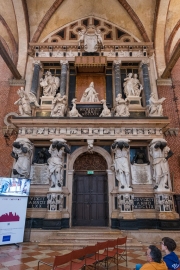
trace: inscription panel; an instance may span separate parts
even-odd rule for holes
[[[155,209],[154,198],[152,197],[135,197],[134,200],[134,209]]]
[[[47,197],[45,197],[37,196],[39,197],[35,196],[30,196],[29,195],[28,200],[27,208],[47,208]]]

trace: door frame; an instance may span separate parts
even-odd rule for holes
[[[72,192],[74,173],[74,168],[73,170],[75,160],[79,157],[78,156],[86,152],[87,152],[87,146],[82,146],[77,149],[70,155],[68,155],[67,160],[67,174],[66,178],[67,196],[68,194],[67,201],[67,207],[68,215],[70,219],[69,226],[72,227]],[[115,176],[114,171],[111,170],[111,166],[113,161],[111,156],[106,150],[101,147],[97,146],[94,146],[93,151],[98,153],[103,156],[107,163],[107,171],[106,169],[107,174],[108,190],[108,194],[109,200],[108,198],[109,204],[109,227],[111,227],[111,223],[112,213],[114,209],[114,203],[113,190],[118,188],[116,187],[115,186]]]
[[[106,179],[104,179],[106,182],[107,188],[106,186],[106,191],[103,193],[106,194],[107,198],[106,197],[107,201],[107,206],[109,209],[109,200],[108,191],[108,187],[107,172],[105,170],[101,171],[97,170],[99,171],[93,171],[96,173],[92,175],[94,175],[99,176],[97,175],[101,176],[105,176]],[[76,176],[74,175],[81,176],[79,175],[86,176],[87,176],[87,171],[82,170],[80,171],[75,171],[74,173],[73,186],[74,188],[74,180]],[[107,224],[108,225],[100,225],[103,227],[108,227],[109,225],[109,212],[108,209],[106,213],[108,217],[108,219],[106,220],[104,216],[104,221],[107,221]],[[73,193],[74,195],[73,187],[72,189],[72,199],[73,197]],[[80,227],[83,226],[87,226],[85,225],[76,225]],[[104,200],[104,207],[107,207],[105,206],[106,202]],[[93,227],[97,225],[90,225],[91,228],[91,226]],[[72,210],[73,208],[73,201],[72,203]],[[72,215],[71,218],[72,220],[73,213],[72,211]],[[84,203],[84,208],[85,206],[85,201]],[[91,177],[90,174],[89,177]],[[74,225],[72,226],[77,226],[75,225]]]

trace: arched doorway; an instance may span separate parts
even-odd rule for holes
[[[108,222],[109,218],[108,213],[108,187],[107,174],[106,172],[107,168],[107,164],[105,159],[99,154],[95,152],[92,154],[87,152],[82,154],[75,160],[74,165],[73,193],[72,200],[72,226],[108,226]]]

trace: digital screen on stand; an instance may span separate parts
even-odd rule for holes
[[[30,188],[30,179],[20,178],[10,178],[0,177],[0,196],[29,196]]]

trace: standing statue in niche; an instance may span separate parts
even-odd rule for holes
[[[163,101],[167,98],[162,97],[164,98],[159,99],[159,100],[155,98],[155,94],[153,93],[152,92],[149,100],[149,116],[163,116],[163,110],[162,105]]]
[[[154,179],[156,183],[154,189],[162,189],[166,188],[167,189],[170,187],[168,183],[169,173],[168,159],[173,155],[173,153],[167,145],[167,144],[166,140],[162,139],[153,139],[151,143],[150,144],[150,154],[153,160],[152,159],[153,171],[153,179]]]
[[[133,81],[132,75],[134,74],[130,73],[128,75],[124,80],[125,81],[123,85],[124,87],[124,92],[126,96],[126,97],[131,96],[135,96],[135,94],[133,86],[134,86]]]
[[[13,166],[13,174],[14,176],[28,178],[30,173],[31,161],[32,152],[33,148],[33,144],[31,143],[29,139],[24,139],[18,138],[14,141],[13,145],[13,149],[11,155],[15,160],[15,162]]]
[[[127,99],[124,100],[122,97],[122,94],[118,94],[116,98],[115,114],[115,116],[124,117],[128,117],[130,115],[129,110],[129,100]]]
[[[37,101],[36,96],[31,92],[27,93],[24,91],[24,87],[20,87],[22,88],[18,89],[17,94],[19,95],[19,99],[13,104],[18,105],[19,105],[19,110],[20,116],[31,116],[31,108],[30,103],[35,103],[33,104],[37,107],[39,107],[39,105]]]
[[[50,141],[52,142],[52,143],[49,149],[49,154],[50,152],[51,156],[48,160],[49,167],[48,168],[50,181],[51,183],[51,188],[59,188],[63,186],[63,177],[64,159],[64,153],[70,153],[70,150],[64,139],[54,139]]]
[[[85,31],[83,30],[79,31],[78,30],[79,37],[78,44],[80,47],[81,43],[82,42],[84,41]]]
[[[103,47],[103,42],[101,30],[99,29],[95,31],[95,35],[96,33],[98,43],[100,43]]]
[[[45,74],[44,80],[42,77],[40,80],[40,84],[42,88],[43,86],[43,95],[46,96],[55,96],[56,94],[56,92],[60,85],[60,81],[59,77],[52,76],[51,72],[49,71],[48,70]]]
[[[51,115],[49,116],[56,117],[64,117],[67,111],[67,97],[66,95],[62,96],[61,95],[60,93],[57,93],[56,98],[55,96],[52,102],[51,113]]]
[[[124,92],[126,96],[126,97],[131,96],[135,96],[139,97],[143,88],[139,81],[139,79],[137,79],[138,75],[136,74],[134,74],[134,77],[133,74],[131,73],[129,73],[127,77],[123,80],[125,81],[123,85],[124,87]],[[132,79],[132,75],[133,77]]]
[[[143,88],[142,85],[137,77],[139,76],[136,74],[134,74],[133,79],[133,87],[135,96],[140,96],[141,92]]]
[[[88,88],[85,90],[81,99],[80,102],[99,102],[98,95],[98,94],[94,88],[94,82],[91,82]]]
[[[116,178],[119,182],[119,190],[123,189],[126,190],[131,190],[132,188],[130,185],[130,177],[129,158],[129,143],[128,145],[129,140],[125,139],[117,139],[112,145],[112,150],[114,158],[114,161],[112,167],[114,167],[116,176]]]

